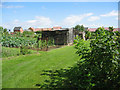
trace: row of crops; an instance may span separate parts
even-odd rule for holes
[[[1,42],[2,46],[9,47],[19,47],[23,45],[25,46],[29,46],[33,47],[37,45],[35,44],[37,44],[35,39],[33,39],[29,40],[22,37],[17,37],[7,36],[3,36],[1,40]]]
[[[42,46],[42,47],[45,47],[46,46],[46,42],[45,41],[40,41],[37,44],[37,39],[36,38],[14,37],[13,36],[3,36],[1,40],[1,44],[2,44],[2,46],[5,46],[5,47],[17,47],[17,48],[21,46],[26,46],[30,48],[38,48],[38,45],[39,45],[40,48]],[[48,41],[47,46],[50,46],[53,45],[53,41]],[[39,44],[38,44],[39,43]]]

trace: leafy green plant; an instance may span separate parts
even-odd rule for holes
[[[29,50],[28,49],[26,46],[21,46],[20,49],[20,54],[24,55],[27,54],[31,54],[31,51]]]
[[[29,47],[35,47],[36,45],[36,40],[34,39],[27,39],[23,37],[7,36],[3,36],[1,40],[2,47],[3,46],[8,47],[20,47],[22,44]]]
[[[30,31],[24,31],[23,34],[24,37],[33,37],[34,36],[34,32]]]
[[[91,32],[89,31],[85,31],[86,34],[85,35],[86,39],[90,39],[91,37]]]
[[[2,47],[2,58],[7,57],[13,56],[17,56],[20,55],[20,50],[17,48],[12,48],[6,47]]]

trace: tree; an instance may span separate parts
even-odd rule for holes
[[[3,27],[0,26],[0,37],[2,37],[3,31]],[[0,38],[0,40],[1,40],[1,39]]]
[[[0,31],[3,31],[3,27],[0,26]]]
[[[85,41],[85,29],[83,25],[79,26],[81,25],[76,25],[75,28],[75,30],[77,30],[81,32],[82,32],[82,36]]]
[[[4,33],[3,32],[3,27],[0,26],[0,34]]]
[[[111,31],[111,33],[114,29],[113,26],[111,27],[109,27],[109,31]]]
[[[75,30],[79,30],[79,31],[83,32],[85,29],[83,25],[79,26],[81,25],[76,25],[75,28]]]
[[[4,31],[5,34],[7,32],[7,28],[5,28]]]
[[[3,31],[4,34],[7,35],[8,35],[8,32],[6,27]]]
[[[82,31],[85,31],[85,29],[83,25],[81,25],[80,30],[80,31],[84,32]]]

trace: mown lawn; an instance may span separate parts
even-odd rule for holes
[[[64,68],[66,68],[73,65],[79,60],[79,56],[76,54],[75,53],[76,51],[73,46],[68,46],[61,48],[52,50],[47,52],[40,52],[40,54],[34,54],[30,55],[18,56],[15,57],[10,60],[2,60],[2,87],[5,88],[34,88],[38,87],[34,85],[38,84],[43,83],[43,81],[47,78],[49,77],[45,76],[41,76],[42,70],[54,70]]]

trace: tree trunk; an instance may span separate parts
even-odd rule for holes
[[[84,41],[85,39],[85,32],[83,30],[82,34]]]

